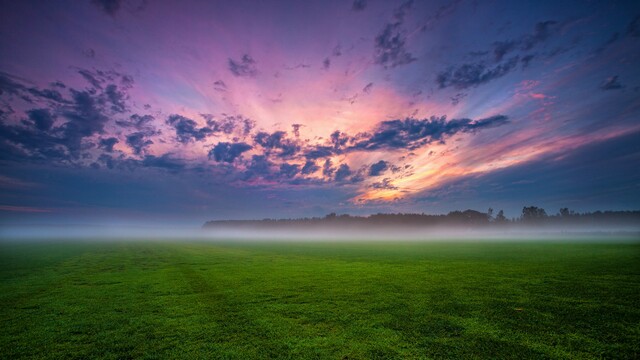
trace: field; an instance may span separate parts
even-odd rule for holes
[[[474,358],[618,358],[640,358],[640,244],[526,242],[412,243],[408,242],[346,243],[272,243],[115,241],[111,242],[0,242],[0,357],[8,359],[33,358],[94,358],[117,359],[135,358],[312,359]]]

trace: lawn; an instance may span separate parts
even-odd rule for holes
[[[0,357],[8,359],[33,358],[98,358],[113,359],[136,358],[311,359],[476,358],[615,358],[640,358],[640,243],[443,242],[307,243],[161,242],[152,241],[0,243]]]

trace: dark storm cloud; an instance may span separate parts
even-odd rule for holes
[[[369,169],[369,176],[379,176],[383,174],[388,168],[388,162],[384,161],[385,160],[380,160],[380,161],[371,165]]]
[[[149,145],[153,144],[153,141],[147,138],[146,134],[143,132],[136,132],[131,134],[126,137],[126,142],[131,148],[135,154],[140,155]]]
[[[92,0],[92,4],[93,4],[110,16],[115,17],[121,6],[122,2],[122,0]]]
[[[209,153],[209,158],[214,160],[218,162],[224,162],[231,163],[245,152],[253,148],[251,145],[244,143],[239,143],[219,142]]]
[[[193,120],[177,114],[173,114],[168,117],[166,123],[174,128],[176,133],[176,139],[181,143],[185,144],[191,142],[192,140],[199,141],[204,139],[213,133],[212,129],[208,127],[197,128],[197,123]]]
[[[257,75],[256,61],[249,55],[245,53],[240,60],[236,60],[229,58],[228,61],[228,65],[229,69],[234,76],[243,77],[253,77]]]
[[[605,90],[614,90],[623,88],[623,86],[618,80],[618,76],[616,75],[617,76],[612,76],[606,79],[601,83],[600,88],[600,89]]]
[[[507,74],[518,66],[519,57],[513,57],[507,61],[495,66],[488,66],[483,62],[463,64],[457,67],[453,67],[441,72],[437,75],[436,82],[439,88],[453,87],[457,89],[465,89],[477,86],[501,77]]]
[[[115,144],[119,142],[118,138],[112,137],[104,139],[100,139],[99,144],[99,146],[105,150],[107,152],[113,152],[113,148]]]
[[[374,40],[374,47],[375,51],[374,56],[374,63],[384,66],[386,68],[392,68],[403,65],[409,64],[417,60],[411,53],[407,51],[405,47],[406,39],[406,34],[402,33],[400,21],[392,24],[387,24],[383,30],[378,34]]]
[[[507,116],[498,115],[488,118],[474,121],[470,119],[454,119],[447,122],[446,117],[433,117],[421,120],[409,118],[404,120],[394,120],[381,122],[371,136],[363,140],[359,141],[350,148],[354,150],[375,150],[383,148],[400,149],[415,149],[434,141],[443,141],[445,137],[460,133],[473,132],[484,128],[488,128],[505,124],[508,122]]]

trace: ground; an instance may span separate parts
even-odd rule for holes
[[[64,242],[29,242],[5,241],[0,244],[0,353],[4,359],[37,358],[150,358],[301,359],[486,358],[640,358],[640,243],[510,242],[410,242],[342,243],[137,241]]]

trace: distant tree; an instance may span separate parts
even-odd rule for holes
[[[490,220],[490,223],[493,219],[493,210],[494,212],[493,208],[490,207],[487,212],[487,218],[489,222]]]
[[[528,207],[524,207],[522,211],[522,214],[521,219],[528,222],[537,221],[541,220],[547,217],[546,211],[542,208],[539,208],[535,206],[530,206]]]
[[[572,213],[569,209],[565,207],[566,208],[561,208],[559,211],[559,215],[562,217],[568,217],[573,214]]]
[[[503,210],[499,210],[495,218],[495,222],[498,223],[502,223],[507,222],[507,219],[504,214]]]

